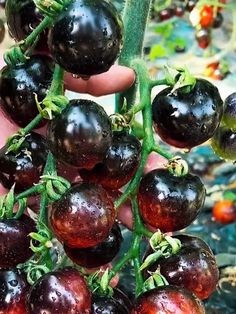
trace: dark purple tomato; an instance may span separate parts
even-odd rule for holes
[[[213,28],[220,28],[222,25],[224,20],[223,16],[221,12],[217,12],[217,14],[214,18],[213,24]]]
[[[141,145],[138,139],[134,135],[128,134],[124,132],[113,132],[112,142],[102,163],[97,165],[91,170],[87,170],[83,169],[79,172],[81,177],[86,181],[101,184],[104,188],[113,189],[118,189],[128,183],[135,173],[138,167],[140,161],[141,153]]]
[[[209,29],[205,28],[200,28],[202,29],[197,30],[195,36],[197,42],[199,47],[203,49],[205,49],[210,45],[211,39],[211,35]]]
[[[186,9],[190,12],[193,10],[196,5],[198,1],[199,0],[187,0],[186,3]]]
[[[93,184],[80,183],[73,186],[64,194],[60,200],[52,204],[52,209],[50,215],[50,221],[52,229],[56,237],[67,246],[74,248],[85,248],[97,245],[107,238],[113,226],[115,218],[115,213],[114,204],[110,196],[102,187],[93,185]]]
[[[181,242],[182,247],[191,247],[200,249],[204,249],[205,250],[209,253],[213,255],[213,253],[211,249],[207,243],[205,241],[198,237],[186,234],[178,234],[180,235],[175,235],[172,237],[179,239]]]
[[[26,215],[22,215],[20,219],[0,219],[0,236],[1,240],[0,245],[0,268],[9,268],[14,267],[21,263],[23,263],[29,259],[33,255],[33,251],[30,248],[30,240],[29,233],[36,232],[35,224],[33,220]]]
[[[177,254],[173,255],[166,259],[162,259],[158,261],[158,266],[160,269],[161,274],[165,277],[169,284],[178,286],[186,289],[190,291],[195,294],[198,298],[202,299],[206,299],[215,291],[219,278],[219,271],[216,262],[215,257],[207,251],[203,249],[187,246],[183,246]],[[151,269],[154,270],[153,264]]]
[[[235,161],[236,159],[236,132],[235,132],[229,128],[222,125],[217,129],[215,133],[213,139],[212,137],[211,145],[216,154],[220,157],[226,160],[231,160]]]
[[[236,93],[233,93],[227,97],[224,103],[224,108],[223,121],[229,128],[236,129]]]
[[[179,148],[187,148],[189,149],[203,143],[212,137],[220,122],[223,112],[223,103],[218,90],[213,84],[203,79],[197,79],[196,83],[191,92],[187,93],[181,87],[172,93],[172,88],[170,87],[163,90],[155,97],[152,106],[153,118],[155,130],[162,140],[169,144]]]
[[[181,314],[205,314],[205,310],[203,304],[192,294],[188,291],[184,289],[173,286],[162,286],[148,291],[140,295],[137,299],[134,307],[130,314],[174,314],[172,313]]]
[[[0,108],[7,118],[19,126],[24,127],[33,120],[38,113],[39,113],[36,105],[35,94],[37,94],[39,102],[44,99],[52,81],[52,69],[53,65],[51,59],[46,56],[32,56],[25,64],[21,64],[14,67],[7,66],[2,69],[0,73]],[[38,126],[42,126],[42,122],[41,124]]]
[[[26,136],[25,140],[20,148],[17,153],[11,152],[7,153],[7,146],[2,147],[0,150],[0,181],[5,188],[10,189],[15,182],[15,191],[20,192],[31,187],[39,182],[47,157],[48,149],[44,138],[39,134],[32,132]]]
[[[2,20],[1,18],[0,20],[0,43],[2,43],[5,37],[5,26],[3,21]]]
[[[90,169],[94,167],[97,163],[102,162],[111,143],[112,139],[112,134],[111,123],[108,116],[103,108],[93,101],[80,99],[81,100],[71,100],[67,108],[59,115],[52,120],[49,125],[47,136],[50,148],[57,158],[60,161],[76,167]]]
[[[96,294],[95,293],[92,297],[92,308],[91,314],[129,314],[132,306],[127,296],[121,291],[117,289],[114,289],[113,294],[112,296],[104,296]]]
[[[112,228],[108,237],[104,241],[100,243],[95,246],[87,248],[69,248],[68,246],[64,246],[65,251],[69,258],[75,263],[83,267],[88,268],[96,268],[104,265],[112,261],[119,251],[122,241],[122,237],[120,229],[117,223],[115,223]]]
[[[184,5],[181,3],[180,3],[176,6],[175,11],[176,12],[174,12],[176,16],[180,17],[184,16],[185,10]]]
[[[91,295],[86,283],[80,272],[75,269],[69,267],[60,270],[48,273],[41,277],[32,287],[29,292],[27,300],[27,308],[29,314],[73,314],[90,314],[91,302]]]
[[[166,169],[155,169],[144,176],[140,183],[138,195],[138,201],[141,215],[144,222],[154,227],[159,229],[163,232],[168,232],[180,230],[191,224],[198,214],[205,200],[205,188],[199,177],[187,173],[185,176],[179,177],[173,175]]]
[[[3,314],[27,314],[26,306],[25,304],[26,296],[30,287],[27,282],[26,279],[19,269],[12,269],[10,270],[0,270],[0,313]]]
[[[169,19],[173,16],[173,12],[170,8],[166,8],[159,12],[159,17],[160,21],[165,21]]]
[[[117,58],[121,48],[123,40],[123,27],[122,20],[115,8],[111,3],[104,0],[97,1],[95,0],[74,0],[63,13],[61,13],[49,34],[49,47],[53,57],[57,63],[61,65],[66,71],[83,76],[89,76],[107,71]]]
[[[33,0],[8,0],[6,4],[6,13],[8,28],[10,34],[16,41],[20,41],[25,39],[40,23],[44,17],[36,6]],[[43,47],[47,47],[47,37],[48,31],[44,30],[40,35],[39,41],[36,48]]]

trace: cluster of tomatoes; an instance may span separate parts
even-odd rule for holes
[[[39,183],[49,150],[55,155],[57,161],[71,167],[80,178],[49,209],[49,226],[55,238],[62,244],[65,254],[77,265],[86,269],[98,268],[111,262],[119,251],[122,239],[114,204],[114,195],[120,194],[119,190],[131,180],[139,166],[141,158],[141,141],[128,131],[113,131],[111,121],[104,109],[95,102],[84,99],[72,99],[63,112],[48,123],[46,138],[34,132],[28,134],[17,152],[9,151],[7,145],[0,149],[0,182],[9,190],[14,183],[17,194]],[[0,313],[34,314],[45,313],[81,314],[92,313],[144,314],[157,313],[204,314],[205,310],[201,301],[209,297],[216,287],[219,275],[215,259],[211,250],[202,240],[191,236],[176,236],[183,245],[177,254],[158,260],[142,273],[144,277],[158,269],[171,285],[151,289],[141,294],[132,305],[126,294],[115,288],[113,295],[103,295],[90,290],[85,276],[73,266],[49,272],[40,278],[30,287],[23,272],[16,268],[21,263],[25,263],[32,255],[28,234],[37,231],[33,220],[23,214],[19,219],[4,216],[0,221],[1,246],[0,273]],[[42,102],[52,82],[53,62],[57,63],[67,71],[82,77],[86,77],[107,71],[116,59],[121,49],[123,38],[122,19],[109,1],[73,0],[57,18],[52,28],[42,33],[39,44],[48,47],[50,55],[35,53],[26,63],[4,67],[0,74],[1,109],[6,117],[21,127],[25,127],[38,114],[35,96]],[[184,87],[176,89],[166,88],[157,95],[152,103],[153,123],[156,133],[167,143],[175,147],[190,149],[214,137],[214,147],[221,153],[234,158],[235,142],[224,130],[223,136],[218,127],[222,119],[230,131],[235,122],[235,95],[226,101],[225,110],[217,88],[206,80],[197,79],[190,91]],[[138,188],[138,204],[143,223],[163,232],[174,232],[184,228],[194,221],[204,202],[205,188],[200,178],[189,173],[179,176],[168,169],[156,169],[144,175]],[[24,39],[43,18],[32,0],[8,0],[5,5],[9,31],[16,41]],[[153,248],[148,248],[147,255],[153,254]]]

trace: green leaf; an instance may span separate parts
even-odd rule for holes
[[[149,59],[152,61],[158,58],[165,57],[166,57],[168,53],[167,52],[166,48],[165,48],[161,45],[160,44],[152,46],[151,51],[149,55]]]

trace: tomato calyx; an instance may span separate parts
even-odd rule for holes
[[[176,156],[169,160],[169,161],[166,167],[171,174],[178,177],[184,176],[188,174],[189,170],[188,163],[183,158],[179,156]]]

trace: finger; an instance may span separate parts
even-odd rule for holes
[[[129,88],[134,83],[135,79],[135,74],[133,70],[127,67],[115,65],[110,68],[110,70],[104,73],[97,75],[93,76],[87,81],[80,78],[73,78],[70,73],[65,73],[65,85],[67,89],[73,91],[81,93],[88,93],[94,96],[98,96],[112,94],[118,92],[123,91]]]

